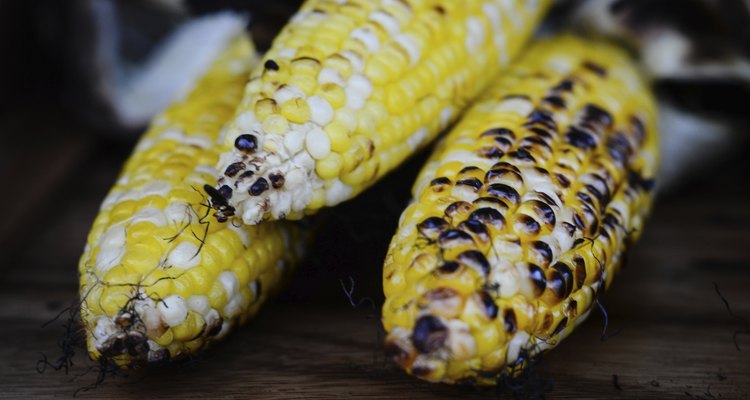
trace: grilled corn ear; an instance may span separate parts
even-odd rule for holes
[[[455,1],[433,0],[408,1],[398,0],[308,0],[282,31],[260,65],[253,72],[244,97],[224,140],[226,150],[221,157],[217,189],[226,194],[225,199],[231,208],[216,211],[219,218],[226,218],[236,213],[247,224],[255,224],[265,219],[297,219],[324,206],[332,206],[355,196],[398,165],[416,150],[434,139],[490,81],[521,49],[551,1],[547,0],[473,0]]]
[[[383,323],[388,334],[386,339],[388,352],[408,373],[430,381],[494,384],[499,373],[519,371],[530,357],[555,346],[588,316],[597,295],[611,283],[629,243],[638,237],[650,206],[658,153],[654,99],[627,54],[608,44],[563,36],[535,43],[526,55],[487,90],[437,148],[413,187],[413,202],[404,212],[385,261]]]
[[[93,359],[106,358],[125,368],[191,356],[255,314],[270,294],[278,288],[299,252],[298,230],[288,223],[275,223],[252,227],[221,223],[211,216],[209,204],[221,196],[204,194],[204,187],[213,188],[216,174],[214,167],[220,155],[216,143],[222,126],[240,101],[250,66],[258,61],[248,37],[240,36],[233,40],[185,99],[173,105],[157,116],[129,159],[114,187],[104,201],[91,229],[79,267],[80,279],[81,315],[86,333],[89,354]]]

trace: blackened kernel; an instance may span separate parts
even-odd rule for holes
[[[513,188],[507,185],[503,184],[495,183],[488,186],[487,192],[488,194],[508,201],[516,205],[520,200],[520,196],[518,192]]]
[[[531,101],[530,97],[528,95],[522,94],[510,94],[503,97],[502,96],[502,100],[506,100],[517,99],[522,100]]]
[[[597,188],[592,185],[589,184],[585,186],[586,190],[593,195],[596,199],[600,201],[604,200],[604,196]]]
[[[468,219],[458,225],[458,229],[469,232],[473,234],[482,241],[486,241],[489,240],[489,235],[488,231],[486,227],[482,222],[474,220]]]
[[[416,365],[418,366],[413,366],[410,373],[416,377],[420,377],[427,376],[433,372],[432,368],[425,365]]]
[[[583,150],[589,150],[594,149],[597,145],[596,139],[589,133],[575,127],[571,127],[568,131],[565,136],[565,142]]]
[[[447,12],[446,11],[445,8],[439,5],[438,5],[434,7],[434,9],[438,14],[443,15]]]
[[[552,138],[553,134],[547,129],[538,127],[532,127],[528,129],[530,130],[529,131],[541,137],[549,139]]]
[[[497,163],[493,165],[491,169],[494,170],[508,170],[516,172],[520,174],[520,169],[516,166],[510,163],[503,161]]]
[[[547,282],[547,289],[550,290],[557,299],[562,299],[566,297],[566,290],[567,290],[565,281],[562,275],[558,271],[553,270],[549,274]]]
[[[285,180],[284,176],[281,174],[273,174],[273,173],[269,175],[270,182],[271,181],[272,188],[277,189],[278,189],[284,186]]]
[[[583,120],[587,122],[593,122],[598,124],[604,127],[610,127],[613,123],[613,119],[610,113],[603,109],[593,104],[587,104],[583,110]]]
[[[547,204],[550,205],[558,206],[557,201],[547,194],[543,192],[539,191],[534,192]]]
[[[578,304],[576,300],[571,299],[568,303],[566,307],[566,312],[570,317],[574,318],[578,315],[578,311],[577,308]]]
[[[504,152],[505,151],[512,146],[512,141],[504,137],[495,137],[494,140],[501,148]]]
[[[574,288],[574,276],[572,271],[570,267],[566,264],[562,262],[556,262],[552,268],[558,272],[562,277],[565,283],[565,291],[563,297],[568,297]]]
[[[254,176],[254,172],[249,170],[244,172],[239,175],[238,180],[242,180]]]
[[[236,162],[231,164],[225,169],[224,174],[225,175],[229,177],[234,177],[238,173],[246,168],[245,164],[242,162]]]
[[[523,232],[529,235],[536,235],[540,232],[541,228],[538,222],[533,218],[529,216],[524,214],[520,214],[517,218],[518,224],[520,224],[520,227],[516,227],[517,231],[520,228]]]
[[[552,333],[552,336],[558,335],[560,333],[565,329],[567,325],[568,319],[567,317],[564,317],[560,322]]]
[[[591,61],[586,61],[583,63],[583,67],[593,72],[601,77],[606,77],[607,75],[607,69],[602,66],[598,64]]]
[[[451,229],[443,232],[439,235],[438,240],[441,246],[461,242],[473,242],[472,237],[467,233],[463,231],[455,229]]]
[[[487,130],[480,134],[480,137],[493,136],[505,136],[509,137],[513,140],[515,138],[515,134],[510,129],[504,128],[492,128]]]
[[[264,68],[267,70],[272,70],[277,71],[279,70],[279,66],[274,60],[270,59],[268,59],[264,64]]]
[[[536,124],[540,124],[547,127],[551,130],[557,130],[557,125],[552,115],[549,111],[537,109],[531,112],[527,118],[526,126],[530,126]]]
[[[439,185],[449,185],[453,182],[451,180],[445,177],[439,177],[434,179],[430,182],[431,187],[432,186]]]
[[[540,146],[548,150],[548,151],[552,151],[552,149],[550,145],[543,138],[535,136],[531,136],[524,138],[521,143],[522,146]]]
[[[574,248],[577,247],[585,242],[585,239],[583,238],[578,238],[573,242],[573,246]]]
[[[564,188],[568,188],[569,187],[571,183],[569,179],[564,175],[559,173],[555,174],[556,181]]]
[[[578,192],[576,195],[577,198],[583,202],[590,205],[594,205],[594,202],[592,198],[587,194],[583,192]]]
[[[485,183],[490,183],[503,177],[507,175],[511,175],[512,179],[519,182],[523,182],[523,178],[520,173],[512,170],[504,169],[492,169],[486,173],[484,180],[485,180]]]
[[[632,154],[632,149],[629,142],[627,140],[622,134],[615,134],[607,140],[606,144],[608,153],[614,160],[622,165],[627,164]]]
[[[484,158],[493,159],[499,159],[503,157],[505,153],[503,150],[496,146],[485,146],[477,150],[477,155]]]
[[[504,324],[504,328],[507,333],[512,334],[516,332],[517,328],[517,322],[515,313],[513,309],[509,307],[509,309],[504,310],[503,315]]]
[[[553,90],[560,91],[568,91],[568,92],[572,91],[574,84],[572,80],[568,79],[562,81],[556,86],[555,86]]]
[[[493,208],[486,207],[473,211],[469,217],[470,220],[478,221],[483,223],[491,225],[498,229],[502,229],[502,228],[505,223],[505,219],[503,215],[497,210]]]
[[[458,201],[449,205],[446,209],[444,213],[447,217],[452,218],[458,214],[466,214],[472,211],[473,207],[470,203],[463,201]]]
[[[456,262],[452,261],[448,261],[438,267],[437,270],[439,273],[446,274],[450,274],[454,273],[459,270],[460,266],[460,264]]]
[[[482,291],[478,293],[484,307],[484,311],[487,317],[492,320],[496,318],[498,314],[499,310],[497,305],[494,300],[487,292]]]
[[[512,158],[522,161],[527,161],[533,163],[537,162],[536,161],[536,160],[529,152],[526,148],[522,147],[521,147],[514,151],[507,154]]]
[[[442,347],[444,344],[448,336],[448,330],[438,318],[430,315],[419,317],[414,327],[411,339],[415,348],[422,353],[429,353]]]
[[[490,271],[490,266],[488,261],[484,255],[480,251],[476,250],[468,250],[456,256],[457,261],[466,266],[477,270],[481,272],[485,277],[489,275]]]
[[[572,224],[568,222],[562,222],[562,225],[564,229],[565,229],[569,236],[573,237],[575,233],[576,229],[575,225]]]
[[[646,130],[645,125],[639,117],[635,116],[630,119],[631,125],[631,129],[638,142],[642,143],[645,138],[646,134]]]
[[[258,148],[257,138],[253,135],[249,134],[244,134],[239,136],[235,139],[234,146],[239,150],[245,152],[251,153],[255,152]]]
[[[465,179],[459,180],[456,184],[456,185],[460,185],[469,186],[473,188],[475,192],[479,191],[483,184],[479,179],[475,178],[467,178],[469,179]]]
[[[466,174],[470,174],[476,172],[481,172],[483,171],[479,168],[475,166],[469,166],[465,167],[460,170],[458,175],[461,176]]]
[[[418,224],[417,227],[418,230],[421,235],[431,240],[435,240],[439,235],[440,233],[449,228],[449,224],[441,218],[437,217],[429,217]]]
[[[223,198],[227,200],[231,199],[233,192],[231,188],[227,185],[222,185],[218,190],[219,193]]]
[[[573,261],[575,265],[575,271],[574,276],[575,274],[576,288],[582,288],[586,280],[587,275],[585,263],[584,259],[581,257],[576,257]]]
[[[542,241],[533,241],[532,246],[537,253],[541,256],[544,261],[544,265],[548,265],[552,260],[553,255],[550,246],[546,242]]]
[[[496,205],[503,209],[507,209],[509,207],[503,201],[497,198],[493,197],[488,197],[484,196],[486,197],[480,197],[473,201],[473,204],[478,205],[482,203],[490,203],[494,205]]]
[[[541,295],[544,291],[547,283],[545,275],[543,270],[538,266],[534,264],[529,264],[529,277],[532,281],[536,289],[536,294],[537,296]]]
[[[574,223],[578,229],[582,231],[585,229],[585,225],[583,220],[579,214],[578,213],[574,213],[573,215],[573,219]]]
[[[566,103],[564,99],[562,97],[558,96],[548,96],[544,98],[543,97],[542,102],[547,104],[555,108],[562,109],[566,108]]]
[[[249,190],[249,194],[253,196],[258,196],[270,188],[266,179],[262,177],[260,177],[256,182],[252,184]]]
[[[533,207],[537,215],[545,222],[550,226],[554,226],[556,223],[556,219],[554,211],[547,203],[537,200],[531,200],[527,203]]]

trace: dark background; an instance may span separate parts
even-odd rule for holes
[[[95,379],[95,371],[73,381],[61,373],[36,374],[34,367],[41,351],[54,356],[62,322],[40,328],[77,297],[77,262],[100,203],[136,142],[138,131],[113,132],[81,111],[75,84],[81,80],[68,61],[76,48],[72,10],[63,0],[0,1],[0,180],[3,195],[0,199],[0,343],[0,397],[69,395]],[[605,320],[595,311],[589,321],[544,360],[543,375],[555,381],[551,398],[713,398],[748,398],[750,390],[750,338],[741,334],[733,344],[732,332],[743,327],[742,319],[732,319],[714,288],[715,281],[736,315],[750,319],[750,166],[747,160],[748,145],[737,145],[733,152],[700,168],[675,189],[660,197],[645,235],[604,301],[610,315],[610,331],[622,328],[622,333],[603,343],[599,338]],[[383,258],[419,167],[427,155],[424,151],[358,198],[321,214],[322,225],[308,256],[285,293],[249,324],[195,365],[169,368],[144,376],[113,379],[86,397],[181,397],[336,398],[356,396],[378,398],[495,397],[495,391],[424,384],[383,363],[378,348],[378,306],[382,304],[381,271]],[[248,10],[253,16],[250,29],[259,48],[265,48],[296,6],[297,1],[225,1],[217,2],[188,1],[195,15],[226,7]],[[749,102],[732,85],[726,88],[667,88],[669,93],[703,108],[712,96],[745,108],[730,111],[741,115]],[[352,309],[338,281],[351,277],[356,284],[354,299],[371,298],[376,306]],[[73,374],[86,373],[90,365],[81,352]]]

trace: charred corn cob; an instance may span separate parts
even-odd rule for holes
[[[246,224],[255,224],[264,219],[297,219],[326,205],[331,206],[353,197],[395,167],[418,148],[429,142],[459,114],[463,108],[521,48],[551,0],[475,0],[455,1],[433,0],[308,0],[279,35],[264,60],[253,72],[244,97],[224,140],[226,150],[220,157],[218,187],[230,206],[216,212],[220,219],[237,213]]]
[[[87,346],[91,358],[105,357],[126,368],[192,355],[256,313],[261,305],[279,285],[299,249],[295,245],[296,231],[287,223],[276,223],[255,227],[237,226],[216,221],[210,214],[208,203],[213,200],[203,195],[204,185],[214,186],[216,173],[213,167],[220,156],[216,144],[221,127],[239,103],[250,66],[258,61],[248,37],[240,36],[233,41],[184,100],[173,105],[156,118],[125,166],[116,184],[104,201],[92,227],[79,267],[80,277],[81,314],[87,336]]]
[[[499,373],[518,371],[531,356],[555,346],[586,318],[598,293],[610,284],[628,244],[639,236],[650,202],[658,151],[654,104],[647,87],[625,53],[609,45],[565,36],[540,42],[486,92],[439,145],[413,187],[414,201],[404,212],[385,261],[383,322],[387,333],[387,351],[407,372],[429,381],[494,383]]]

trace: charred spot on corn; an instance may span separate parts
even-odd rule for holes
[[[235,148],[245,153],[253,153],[257,151],[258,147],[258,143],[256,135],[247,134],[243,134],[236,138],[234,144]],[[234,163],[230,165],[237,164]]]
[[[426,315],[418,319],[415,325],[411,339],[414,346],[417,350],[423,353],[429,353],[443,347],[448,336],[448,330],[437,317],[430,315]]]

